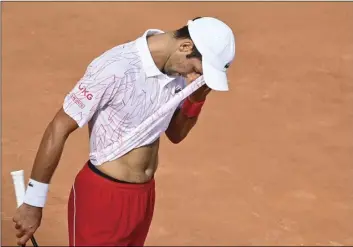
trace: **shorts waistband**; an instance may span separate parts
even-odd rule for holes
[[[137,184],[135,183],[125,181],[119,180],[108,175],[104,173],[98,169],[97,170],[96,166],[91,163],[91,161],[88,161],[87,164],[90,169],[95,173],[100,176],[105,178],[111,181],[119,183],[132,184]]]
[[[155,185],[155,181],[153,177],[150,181],[149,181],[145,183],[133,183],[119,180],[112,177],[104,173],[99,170],[89,161],[87,161],[83,169],[84,172],[86,169],[86,173],[90,173],[90,177],[91,175],[92,177],[89,182],[99,182],[99,184],[105,183],[104,184],[121,188],[130,189],[148,189]]]

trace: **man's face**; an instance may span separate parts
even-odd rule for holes
[[[187,58],[187,56],[192,52],[193,48],[193,43],[190,39],[181,40],[178,44],[178,48],[175,51],[169,58],[165,65],[164,70],[163,68],[164,73],[170,76],[182,76],[188,80],[189,82],[193,81],[199,77],[203,73],[202,68],[202,63],[200,59],[195,57]]]

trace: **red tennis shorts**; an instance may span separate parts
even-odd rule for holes
[[[153,215],[155,200],[155,183],[154,178],[145,184],[136,184],[123,182],[110,177],[102,173],[89,162],[87,162],[81,171],[77,175],[69,197],[68,208],[68,219],[69,241],[69,246],[143,246],[149,230]]]

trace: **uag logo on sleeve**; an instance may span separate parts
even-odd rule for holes
[[[79,84],[78,89],[79,87],[79,89],[88,100],[90,100],[94,97],[93,96],[86,88],[81,85],[83,84]]]

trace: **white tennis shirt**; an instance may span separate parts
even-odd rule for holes
[[[123,139],[166,102],[187,85],[183,77],[171,77],[164,74],[156,67],[149,50],[146,37],[156,33],[164,33],[160,30],[149,29],[142,36],[131,42],[119,45],[107,51],[92,61],[83,76],[65,98],[63,106],[64,111],[77,122],[80,128],[88,123],[90,142],[90,151],[89,158],[95,166],[121,157],[124,153],[116,152]],[[152,143],[168,128],[170,121],[178,105],[163,117],[163,120],[149,133],[148,137],[134,143],[135,148]]]

